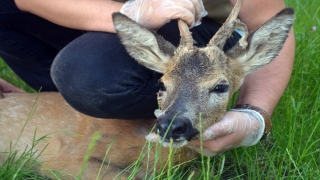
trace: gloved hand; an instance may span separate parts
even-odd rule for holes
[[[203,147],[202,153],[206,156],[214,156],[220,153],[236,147],[243,146],[251,146],[257,144],[261,138],[264,132],[265,126],[264,118],[261,115],[261,114],[253,110],[245,109],[232,109],[226,113],[222,120],[216,123],[210,127],[204,132],[202,137],[203,139],[202,145]],[[189,148],[201,153],[200,148],[200,140],[195,140],[190,143]]]
[[[0,99],[3,98],[2,93],[9,93],[13,92],[15,93],[19,93],[26,92],[16,87],[11,84],[0,78]]]
[[[207,13],[204,8],[202,0],[130,0],[123,5],[120,11],[123,15],[124,14],[141,25],[149,29],[158,29],[165,24],[169,22],[173,19],[181,19],[185,21],[191,29],[194,26],[199,25],[201,18],[207,15]]]

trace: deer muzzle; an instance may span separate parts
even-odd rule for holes
[[[199,134],[199,131],[192,126],[191,120],[185,117],[181,116],[169,116],[163,115],[158,118],[156,123],[156,127],[159,134],[162,138],[164,142],[170,143],[170,140],[177,144],[178,143],[185,145],[193,138],[198,134]]]

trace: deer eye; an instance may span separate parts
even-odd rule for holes
[[[228,91],[229,86],[227,85],[221,84],[223,85],[219,85],[215,86],[211,91],[210,89],[210,94],[212,92],[219,93],[223,93]]]

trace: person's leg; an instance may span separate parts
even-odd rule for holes
[[[68,45],[58,54],[53,63],[51,71],[53,79],[59,91],[70,105],[77,110],[85,114],[96,117],[107,118],[120,118],[129,119],[148,118],[153,117],[153,112],[157,107],[156,94],[159,88],[158,81],[161,75],[142,66],[129,56],[116,34],[99,32],[88,32],[75,40]]]
[[[14,72],[30,86],[37,91],[42,87],[42,91],[57,91],[57,90],[50,76],[50,69],[52,62],[58,51],[71,41],[83,34],[81,31],[69,29],[54,24],[46,20],[32,14],[20,11],[15,5],[13,0],[2,0],[0,3],[0,56],[10,67]]]
[[[91,116],[103,118],[135,119],[146,118],[154,118],[154,110],[158,108],[156,94],[161,86],[158,82],[161,75],[138,64],[134,59],[129,56],[116,34],[97,32],[88,32],[70,43],[59,53],[55,59],[51,70],[53,79],[59,91],[71,106],[83,113]],[[202,27],[197,27],[192,29],[193,35],[199,46],[205,46],[219,27],[219,24],[211,24],[211,20],[204,20]],[[179,45],[180,35],[175,21],[166,25],[157,32],[175,45]]]

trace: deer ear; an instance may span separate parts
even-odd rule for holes
[[[270,63],[278,54],[282,48],[284,43],[287,38],[292,25],[294,20],[294,10],[291,8],[285,8],[272,18],[252,33],[247,37],[248,46],[244,47],[246,48],[241,50],[239,44],[236,49],[232,49],[226,54],[236,59],[244,66],[246,74],[258,69]]]
[[[112,14],[114,26],[119,37],[122,43],[125,47],[128,53],[139,63],[144,66],[148,68],[156,71],[161,73],[165,72],[166,65],[171,57],[174,55],[175,47],[169,42],[160,36],[154,33],[143,27],[124,15],[120,13],[114,13]]]

